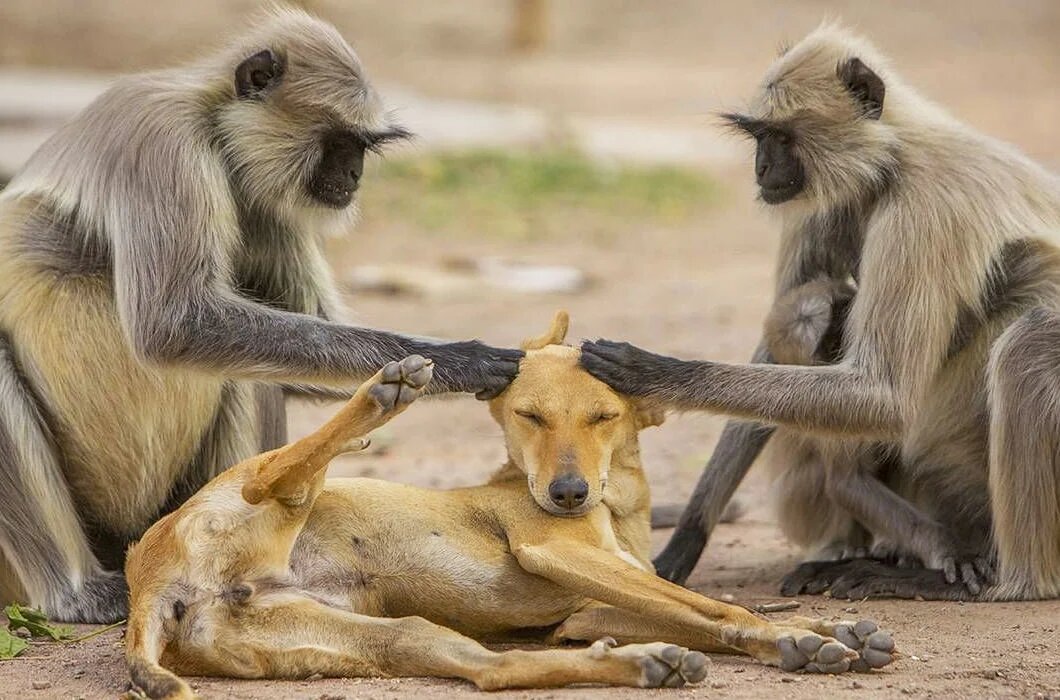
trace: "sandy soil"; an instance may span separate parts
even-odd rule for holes
[[[1001,3],[898,2],[702,3],[686,0],[630,6],[596,0],[555,4],[553,43],[536,56],[517,58],[505,49],[505,4],[487,0],[455,4],[416,0],[401,3],[337,2],[312,3],[347,32],[377,76],[437,95],[529,104],[560,113],[620,116],[655,124],[704,124],[715,107],[738,105],[782,39],[795,38],[825,16],[842,16],[873,35],[912,81],[975,125],[1011,141],[1053,166],[1060,164],[1058,74],[1060,67],[1060,6],[1048,0]],[[370,214],[348,243],[332,247],[339,277],[353,264],[501,254],[535,262],[567,262],[585,269],[598,283],[578,296],[362,297],[351,301],[360,322],[448,337],[476,337],[507,345],[541,329],[557,306],[571,310],[574,336],[618,336],[664,352],[736,361],[749,355],[768,301],[774,238],[768,217],[753,203],[744,170],[714,169],[727,191],[709,215],[683,230],[643,228],[610,245],[578,237],[510,243],[471,235],[448,241],[390,224],[384,214]],[[683,691],[575,690],[504,694],[516,697],[777,696],[810,698],[824,695],[1016,697],[1060,696],[1060,603],[990,604],[841,601],[806,597],[799,614],[872,617],[893,631],[906,659],[870,676],[820,678],[788,675],[739,659],[717,658],[707,684]],[[0,60],[88,69],[154,66],[214,42],[250,3],[190,0],[180,3],[93,2],[79,6],[57,0],[6,0],[0,10]],[[336,462],[333,474],[368,475],[439,487],[477,483],[501,462],[504,450],[484,406],[468,398],[423,402],[390,424],[375,443],[385,448]],[[771,522],[763,476],[752,473],[740,492],[750,511],[740,522],[720,527],[690,583],[699,591],[751,603],[775,599],[777,581],[798,559]],[[79,645],[34,647],[24,658],[0,665],[0,697],[112,697],[126,686],[118,631]],[[720,418],[685,414],[644,435],[645,461],[657,503],[684,500],[721,429]],[[432,680],[327,680],[289,683],[199,680],[196,687],[207,697],[385,698],[475,695],[467,684]],[[292,433],[304,433],[330,414],[330,406],[297,405],[291,412]]]

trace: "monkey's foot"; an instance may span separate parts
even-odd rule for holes
[[[55,621],[91,624],[110,624],[126,618],[128,613],[128,590],[126,580],[121,572],[101,572],[87,578],[77,590],[70,590],[62,594],[57,604],[46,606],[45,612]]]
[[[665,687],[670,688],[682,687],[687,683],[698,683],[706,677],[710,661],[704,654],[675,645],[666,643],[632,644],[617,647],[614,639],[609,637],[596,641],[590,648],[590,653],[602,657],[606,655],[631,660],[641,667],[640,687],[651,688]]]
[[[781,594],[786,596],[828,593],[831,597],[844,599],[887,598],[938,600],[975,600],[977,596],[971,593],[963,581],[948,582],[943,570],[901,568],[866,559],[856,559],[844,561],[812,561],[801,564],[783,579],[781,586]]]
[[[848,649],[857,653],[856,658],[848,656],[849,660],[848,671],[865,672],[887,666],[896,659],[895,645],[891,633],[880,630],[877,624],[871,620],[832,622],[817,618],[796,617],[777,623],[782,627],[794,627],[812,631],[819,640],[819,635],[833,639]],[[814,647],[815,643],[807,642],[802,638],[796,642],[797,649],[802,652],[804,646]],[[807,668],[806,670],[830,673],[840,672],[830,668],[820,669]],[[791,654],[790,645],[785,645],[788,649],[788,657],[797,662],[802,659]],[[822,649],[827,645],[821,645]]]
[[[432,361],[416,354],[399,361],[389,362],[372,381],[378,382],[369,389],[369,396],[382,410],[384,414],[396,412],[415,401],[422,393],[432,376]]]

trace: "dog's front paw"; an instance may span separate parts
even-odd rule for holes
[[[401,410],[421,396],[432,377],[433,362],[418,355],[412,355],[400,361],[391,362],[384,366],[375,379],[376,384],[369,389],[369,396],[385,414]]]

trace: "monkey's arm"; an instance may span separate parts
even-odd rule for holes
[[[222,163],[201,155],[211,151],[191,134],[176,140],[171,134],[151,132],[137,147],[120,155],[131,160],[121,172],[137,173],[137,177],[117,180],[112,187],[117,202],[110,223],[116,301],[122,326],[133,348],[143,359],[160,364],[179,364],[221,374],[288,383],[345,386],[372,375],[384,363],[417,353],[434,360],[436,391],[473,391],[485,397],[501,392],[517,373],[521,351],[492,348],[478,342],[444,343],[336,323],[307,314],[295,313],[252,301],[234,291],[232,252],[247,244]],[[141,172],[144,163],[166,163],[164,173]],[[313,235],[308,232],[292,231],[289,235]]]
[[[582,344],[581,364],[584,368],[619,392],[634,396],[649,397],[681,409],[708,410],[756,421],[787,425],[806,431],[888,438],[899,437],[902,427],[901,415],[892,389],[848,365],[806,367],[802,366],[751,364],[744,365],[680,360],[651,353],[626,343],[602,340]]]

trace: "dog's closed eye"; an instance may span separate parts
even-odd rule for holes
[[[538,426],[543,427],[547,425],[543,418],[538,414],[530,410],[522,409],[515,409],[515,414],[528,420]]]
[[[619,413],[607,412],[601,412],[591,416],[588,421],[589,425],[594,425],[610,421],[618,417]]]

